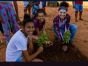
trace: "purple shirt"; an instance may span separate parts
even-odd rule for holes
[[[68,31],[69,28],[70,18],[69,14],[66,14],[66,15],[65,19],[64,19],[62,24],[61,25],[61,21],[59,15],[55,17],[53,21],[55,29],[58,35],[58,38],[61,39],[62,38],[60,29],[61,29],[62,26],[64,27],[63,30],[65,30],[65,26]]]
[[[43,22],[39,22],[39,20],[38,19],[34,19],[34,21],[35,31],[37,28],[41,31],[42,30],[45,24],[45,19]]]

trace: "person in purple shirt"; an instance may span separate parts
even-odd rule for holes
[[[68,8],[67,8],[63,6],[61,6],[58,11],[59,11],[59,15],[54,18],[53,23],[53,28],[56,38],[63,43],[63,38],[64,32],[69,31],[70,31],[71,34],[69,43],[71,43],[72,45],[73,47],[73,45],[72,43],[74,38],[77,31],[77,26],[74,24],[70,24],[70,20],[71,18],[69,14],[67,14]],[[69,46],[65,45],[61,48],[65,51],[67,51],[68,47]]]
[[[34,34],[36,35],[40,35],[41,32],[44,32],[45,34],[45,19],[43,10],[38,10],[37,14],[35,15],[34,22],[35,30]]]

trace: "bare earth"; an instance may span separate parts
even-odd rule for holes
[[[88,14],[88,9],[84,9],[83,16],[84,21],[83,19],[83,21],[75,22],[74,19],[74,11],[72,7],[70,7],[68,12],[71,16],[71,23],[73,23],[77,25],[78,26],[78,30],[75,38],[74,41],[75,46],[79,49],[82,54],[88,57],[88,29],[87,31],[88,27],[88,16],[87,18]],[[53,22],[52,24],[54,18],[58,13],[58,8],[56,7],[47,7],[46,9],[47,11],[47,15],[49,16],[46,16],[46,30],[48,30],[50,32],[50,31],[52,27]],[[6,46],[3,45],[0,49],[0,62],[3,62],[5,58],[5,50]],[[19,15],[21,18],[22,20],[23,13],[22,9],[24,8],[22,6],[18,6],[22,8],[20,8],[19,11]],[[50,33],[51,36],[51,39],[53,39],[53,33]],[[59,60],[58,56],[56,56],[57,58],[57,60]],[[60,55],[59,51],[58,53],[56,51],[57,55],[59,52]],[[21,13],[20,10],[20,9],[21,9]],[[51,58],[53,58],[52,56]]]

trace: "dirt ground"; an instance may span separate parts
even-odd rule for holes
[[[56,48],[55,47],[51,48],[53,49],[48,51],[52,53],[51,54],[47,53],[49,54],[45,55],[44,59],[47,61],[69,61],[76,60],[75,58],[74,60],[75,56],[77,58],[77,61],[82,61],[86,60],[86,56],[85,58],[86,55],[88,58],[88,29],[87,31],[88,27],[88,16],[87,18],[88,14],[88,9],[84,9],[83,15],[82,18],[83,16],[83,21],[81,21],[75,22],[74,19],[74,9],[71,7],[70,7],[68,12],[71,16],[71,22],[72,24],[76,24],[78,26],[78,30],[75,38],[74,41],[75,46],[81,51],[79,52],[80,51],[76,52],[72,50],[72,52],[71,50],[69,54],[63,54],[62,52],[63,56],[59,54],[61,54],[61,53],[58,49],[54,50],[52,50]],[[53,38],[53,33],[51,33],[51,31],[50,31],[52,27],[54,17],[57,15],[58,15],[58,8],[56,7],[47,7],[46,10],[47,14],[46,19],[46,30],[50,32],[50,35],[52,40]],[[6,61],[4,60],[5,58],[5,52],[6,46],[4,45],[3,44],[0,48],[0,62]],[[79,59],[78,55],[81,56],[83,57],[79,57],[82,59]],[[46,56],[47,59],[45,59]],[[69,59],[67,58],[70,57]],[[56,51],[57,50],[59,51]]]

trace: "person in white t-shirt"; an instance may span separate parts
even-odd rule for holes
[[[33,36],[32,34],[34,30],[34,24],[32,19],[26,19],[23,21],[23,25],[22,29],[21,29],[14,34],[7,46],[6,51],[6,62],[23,62],[23,60],[26,62],[32,62],[33,61],[38,62],[42,62],[44,61],[40,59],[36,59],[36,58],[43,50],[43,46],[39,47],[36,51],[35,53],[31,54],[31,52],[32,52],[34,48],[33,47],[33,39],[38,39],[38,38]]]

